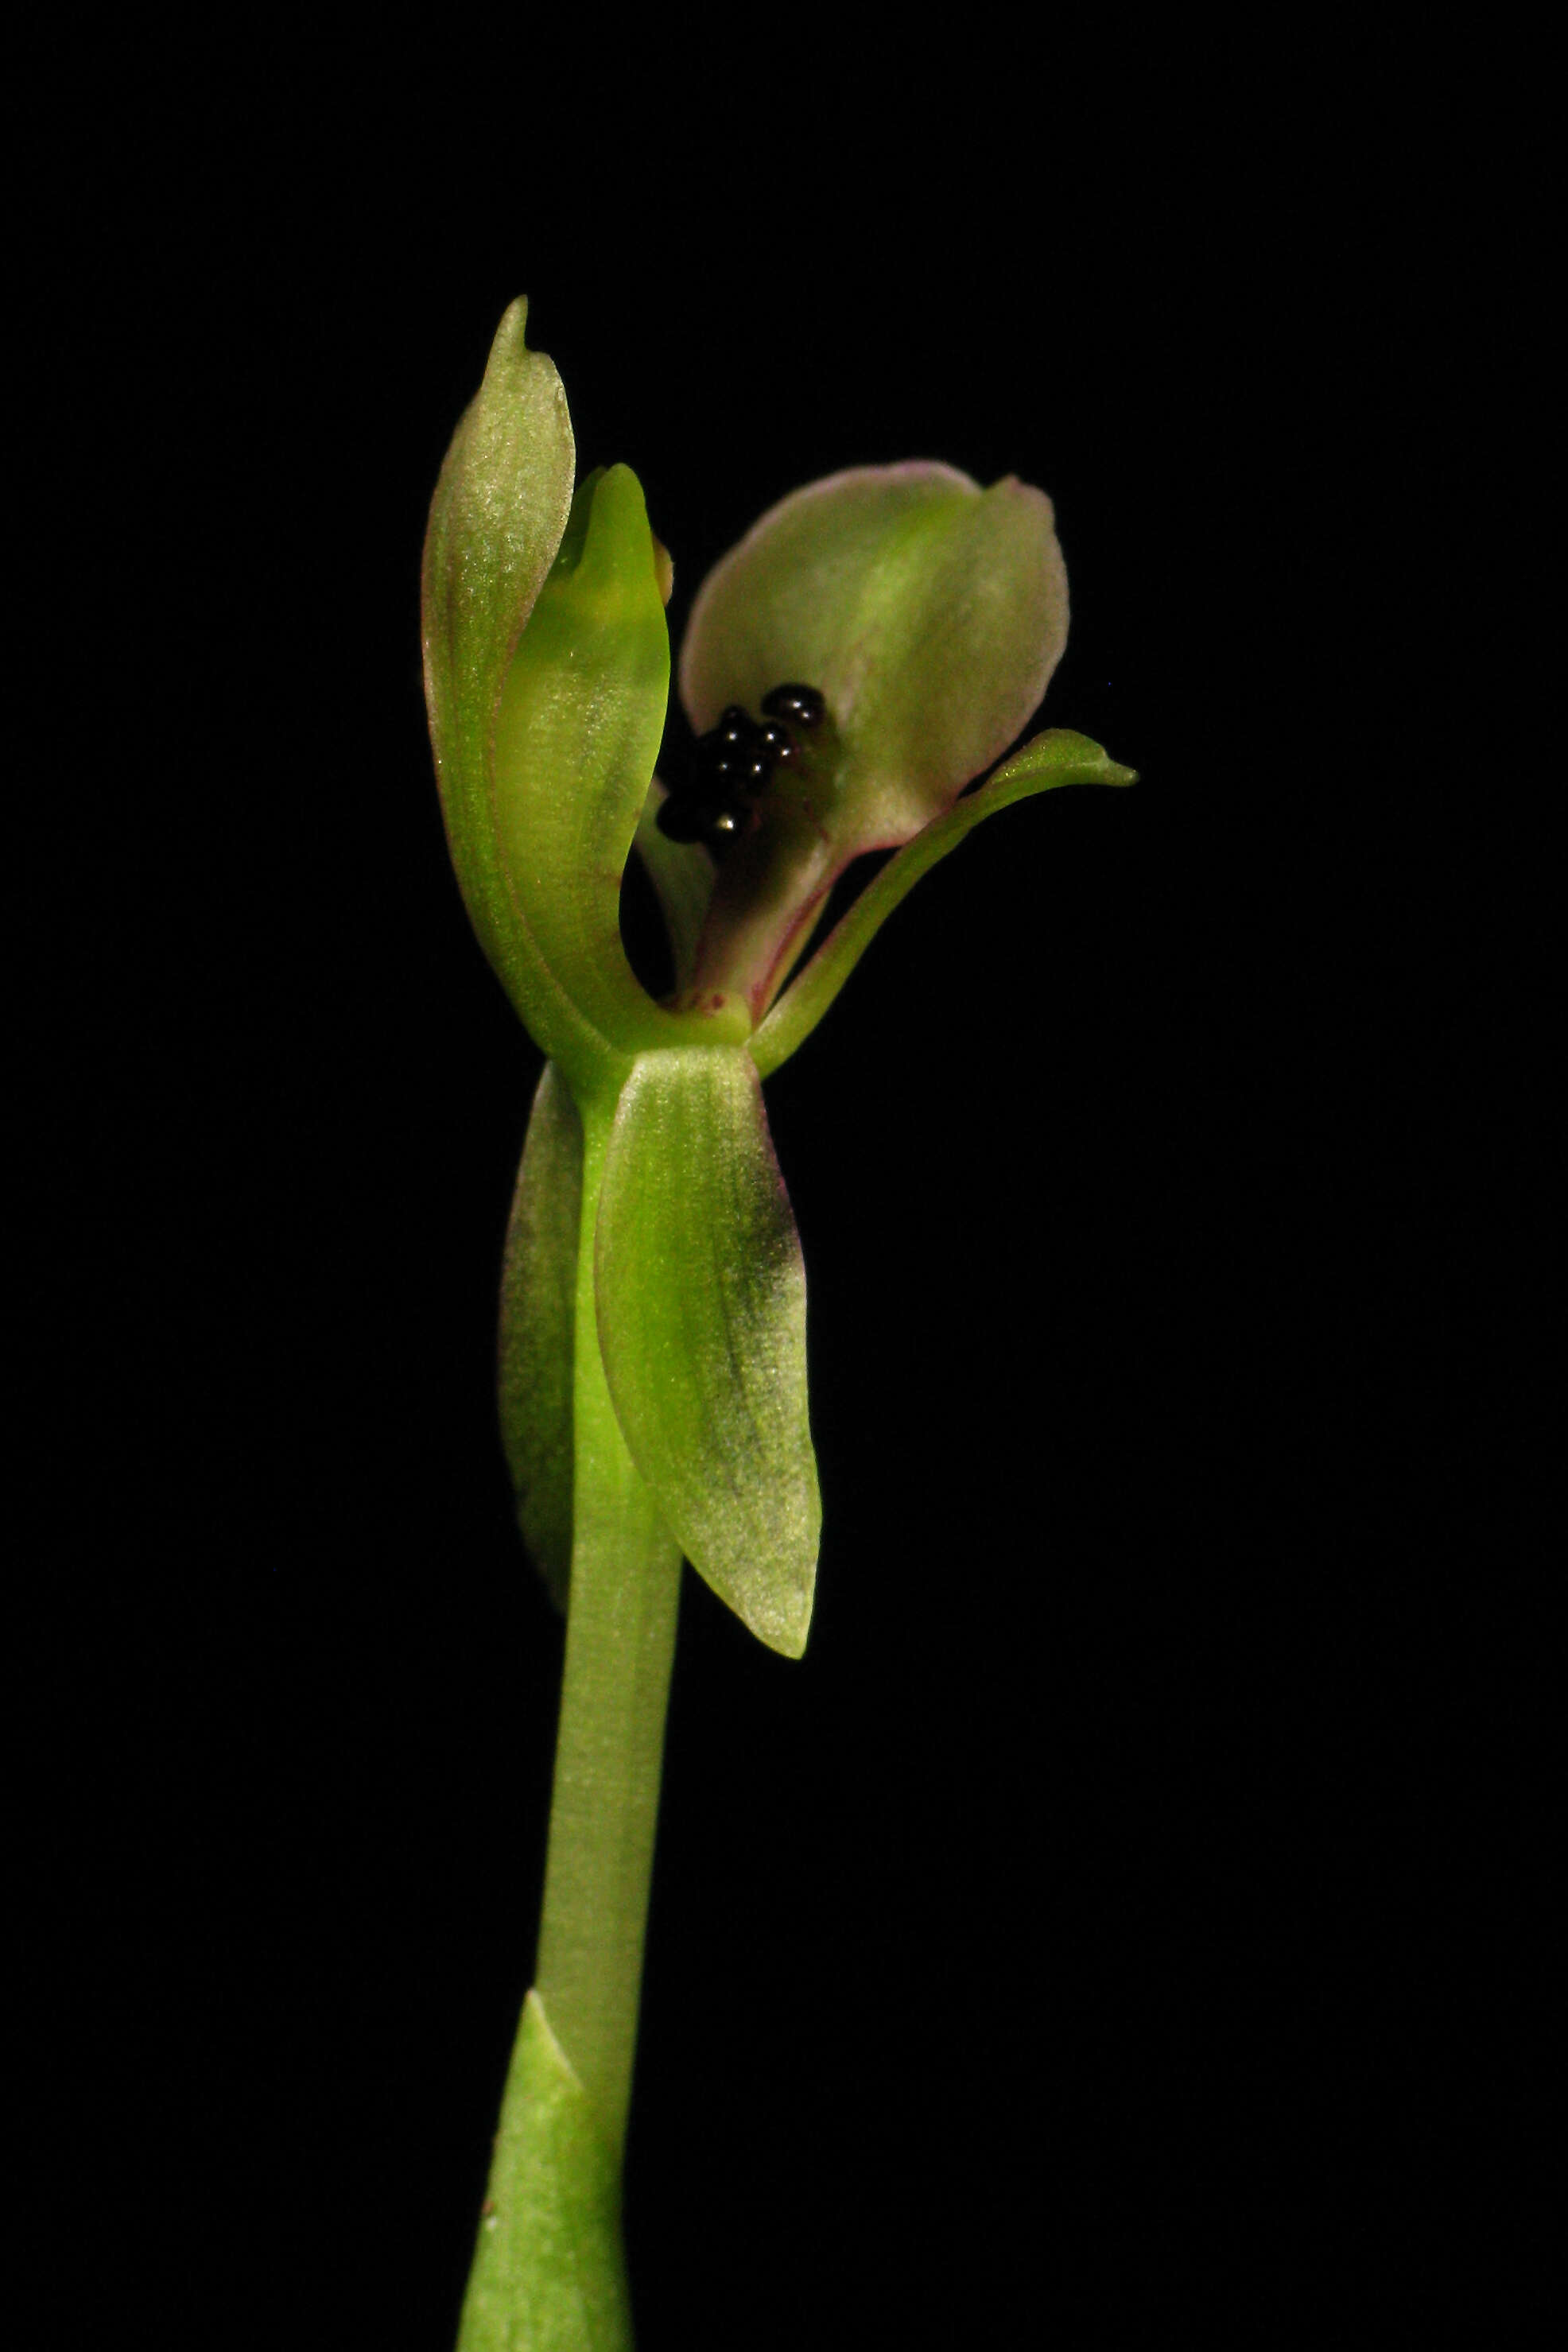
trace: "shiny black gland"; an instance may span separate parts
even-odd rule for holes
[[[775,687],[763,697],[761,707],[766,717],[785,721],[808,730],[819,726],[826,714],[825,698],[817,688],[797,682],[785,682]]]
[[[825,699],[817,689],[790,681],[771,690],[763,702],[769,718],[759,723],[739,705],[725,706],[716,725],[695,742],[682,780],[661,806],[656,821],[668,838],[682,842],[702,841],[717,855],[755,823],[754,796],[764,791],[775,768],[795,763],[800,751],[790,723],[805,730],[816,727],[826,714]]]
[[[731,704],[723,709],[714,729],[701,741],[720,744],[728,749],[736,750],[751,745],[760,731],[758,724],[742,707]]]
[[[660,805],[655,821],[665,836],[680,844],[701,842],[719,851],[745,826],[750,814],[743,804],[715,800],[690,793],[671,793]]]
[[[716,732],[700,739],[692,754],[688,789],[710,798],[736,791],[756,790],[764,786],[772,772],[773,761],[754,744],[727,745]]]
[[[762,726],[757,738],[757,751],[775,766],[792,764],[798,757],[798,747],[787,728],[776,719],[770,719]]]

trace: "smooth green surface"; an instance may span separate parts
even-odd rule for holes
[[[1095,782],[1126,786],[1136,781],[1135,772],[1112,761],[1099,745],[1071,730],[1050,730],[1033,739],[973,793],[962,799],[908,844],[882,867],[781,996],[751,1041],[750,1051],[762,1076],[769,1075],[794,1053],[827,1010],[877,931],[918,880],[989,815],[1018,801],[1061,785]]]
[[[756,1067],[745,1048],[666,1051],[639,1057],[620,1097],[605,1157],[595,1241],[599,1339],[611,1395],[632,1456],[693,1567],[764,1643],[789,1657],[802,1654],[809,1624],[822,1512],[807,1413],[805,1274],[798,1235],[769,1133]]]
[[[633,2340],[620,2234],[620,2166],[598,2126],[586,2095],[552,2031],[538,1991],[527,1995],[507,2084],[487,2194],[462,2314],[458,2352],[629,2352]]]
[[[574,1487],[571,1594],[536,1982],[553,2027],[615,2151],[622,2147],[629,2102],[668,1685],[675,1644],[681,1549],[630,1457],[607,1391],[595,1331],[594,1223],[613,1104],[591,1097],[582,1105],[584,1147],[574,1365]]]
[[[498,1398],[503,1446],[514,1486],[520,1530],[560,1610],[565,1612],[570,1586],[573,1509],[573,1364],[583,1159],[583,1126],[569,1090],[556,1066],[547,1062],[536,1090],[511,1208],[502,1269],[498,1360]]]

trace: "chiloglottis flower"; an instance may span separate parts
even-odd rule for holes
[[[595,1343],[628,1454],[692,1564],[765,1642],[798,1655],[809,1621],[821,1514],[805,1398],[805,1282],[797,1234],[769,1135],[760,1083],[810,1034],[882,921],[921,875],[996,808],[1063,783],[1131,782],[1096,743],[1060,729],[1036,735],[995,767],[1037,709],[1067,639],[1068,587],[1048,499],[1010,477],[988,488],[934,462],[858,468],[800,488],[773,507],[715,567],[697,593],[680,656],[679,691],[699,743],[688,773],[655,775],[668,708],[669,561],[652,534],[637,477],[620,464],[577,478],[563,387],[549,358],[526,348],[521,300],[501,320],[480,391],[458,426],[433,501],[422,576],[426,680],[436,765],[454,866],[478,938],[521,1018],[547,1056],[520,1171],[502,1282],[500,1416],[524,1538],[563,1603],[570,1587],[574,1351]],[[622,874],[635,844],[649,872],[669,931],[677,986],[657,1003],[634,975],[618,928]],[[895,852],[820,944],[811,940],[837,876],[868,849]]]

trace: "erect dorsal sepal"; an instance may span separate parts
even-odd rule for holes
[[[563,390],[552,362],[524,344],[525,305],[517,302],[503,318],[480,390],[458,428],[433,502],[423,565],[423,611],[427,700],[443,809],[459,886],[480,942],[527,1027],[580,1094],[623,1076],[638,1052],[687,1038],[731,1042],[750,1034],[750,1010],[715,986],[681,1017],[658,1007],[636,981],[620,941],[620,881],[654,771],[668,701],[670,655],[664,610],[669,561],[653,540],[637,478],[624,465],[595,471],[574,492],[574,448]]]

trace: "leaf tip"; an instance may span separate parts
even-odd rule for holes
[[[813,1617],[820,1524],[820,1505],[813,1495],[814,1507],[788,1572],[768,1580],[760,1589],[726,1594],[752,1634],[774,1653],[795,1662],[805,1654]]]
[[[519,295],[509,304],[499,323],[492,341],[489,367],[513,365],[529,353],[525,332],[529,306],[527,295]]]
[[[796,1662],[805,1654],[813,1611],[814,1592],[809,1582],[797,1609],[787,1613],[769,1612],[765,1618],[749,1618],[745,1620],[749,1629],[764,1645],[782,1656]]]

